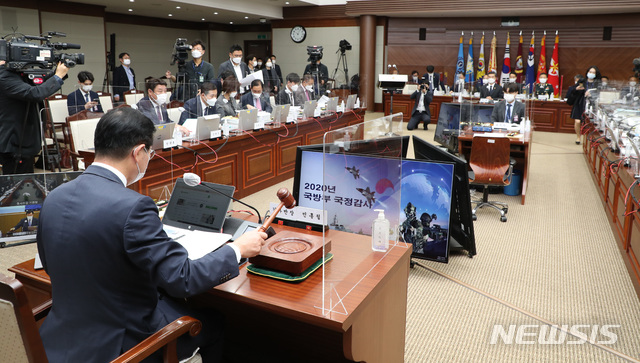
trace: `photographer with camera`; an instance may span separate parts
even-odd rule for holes
[[[60,89],[69,70],[63,61],[59,61],[55,70],[55,74],[47,79],[40,85],[30,85],[21,75],[19,71],[14,71],[4,67],[0,67],[0,164],[2,164],[2,171],[4,175],[13,174],[34,173],[34,159],[40,152],[42,148],[41,129],[39,114],[39,103]]]
[[[320,62],[323,56],[323,46],[308,46],[307,51],[309,56],[308,60],[310,63],[305,68],[303,75],[309,74],[313,75],[315,83],[315,92],[318,96],[324,93],[325,85],[328,80],[328,69],[325,65]]]
[[[180,48],[180,50],[176,49],[176,53],[179,55],[178,64],[179,69],[178,76],[182,75],[184,69],[184,79],[177,79],[168,69],[166,72],[166,78],[174,82],[178,83],[176,87],[178,91],[176,99],[181,101],[185,101],[196,96],[201,85],[205,82],[213,82],[215,79],[215,71],[213,65],[203,60],[206,48],[204,44],[201,40],[196,40],[190,45],[191,51],[192,61],[184,63],[184,59],[182,59],[182,48],[190,46],[176,43],[176,48]],[[183,40],[179,38],[178,41]]]
[[[420,122],[424,122],[424,130],[428,130],[428,125],[431,120],[430,110],[429,105],[433,98],[433,94],[428,84],[425,83],[420,85],[418,90],[415,91],[410,97],[411,99],[415,99],[415,103],[410,120],[407,125],[407,130],[412,130],[416,129]]]

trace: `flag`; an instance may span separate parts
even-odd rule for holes
[[[464,34],[463,32],[460,38],[458,56],[456,66],[456,81],[457,79],[458,74],[463,73],[464,73],[464,65],[463,44],[463,38]]]
[[[485,74],[485,70],[484,49],[484,31],[481,39],[481,43],[480,48],[478,65],[476,75],[476,80],[478,80],[482,78]]]
[[[490,57],[489,64],[489,68],[488,66],[489,71],[497,72],[496,48],[497,44],[497,40],[494,32],[493,38],[491,42]]]
[[[532,33],[527,61],[527,65],[525,79],[526,88],[528,91],[528,93],[532,93],[534,84],[536,80],[535,77],[534,58],[534,54],[535,36],[533,31]]]
[[[465,82],[470,84],[471,83],[475,80],[474,76],[473,51],[472,43],[473,39],[473,34],[472,32],[469,42],[468,54],[466,67]]]
[[[511,71],[510,52],[510,35],[511,34],[507,33],[507,40],[505,49],[504,58],[500,83],[503,85],[509,82],[509,75]]]
[[[540,74],[542,73],[546,73],[546,50],[545,45],[546,35],[546,31],[545,31],[542,38],[541,43],[541,50],[540,57],[538,65],[537,77],[539,78]]]
[[[522,47],[523,42],[522,31],[520,31],[519,41],[518,52],[516,59],[515,66],[515,70],[517,77],[517,81],[518,83],[522,83],[523,74],[524,70],[524,67],[522,55],[523,54]]]
[[[552,56],[550,63],[548,78],[549,83],[554,87],[554,97],[559,97],[561,90],[559,89],[560,85],[560,81],[558,59],[558,54],[559,36],[557,30],[556,32],[555,43]]]

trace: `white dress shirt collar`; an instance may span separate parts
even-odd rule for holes
[[[90,165],[93,165],[104,168],[114,173],[120,180],[125,187],[127,186],[127,182],[126,178],[123,173],[119,171],[119,170],[112,166],[104,163],[96,162],[94,162]]]

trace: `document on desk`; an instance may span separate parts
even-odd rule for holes
[[[231,239],[232,235],[224,233],[220,233],[200,231],[192,231],[165,225],[163,228],[169,237],[179,243],[187,250],[189,259],[196,260],[217,249]]]

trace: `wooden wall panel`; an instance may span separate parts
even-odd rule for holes
[[[294,139],[281,142],[276,146],[277,150],[277,175],[282,175],[291,172],[295,170],[296,159],[297,153],[297,147],[303,145],[303,137],[301,136]]]
[[[215,164],[204,163],[198,165],[196,173],[203,176],[203,181],[212,182],[212,183],[228,185],[238,185],[238,181],[237,177],[238,173],[238,160],[237,153],[219,158]],[[216,159],[212,157],[212,160],[206,160],[208,161],[212,161]]]
[[[242,161],[244,175],[242,179],[243,183],[244,183],[243,188],[247,188],[257,184],[264,178],[270,178],[276,176],[275,167],[274,148],[269,146],[261,146],[249,149],[242,152],[243,163]]]

